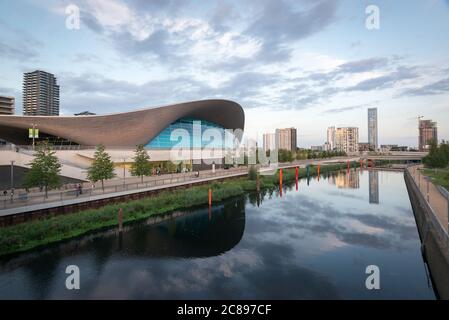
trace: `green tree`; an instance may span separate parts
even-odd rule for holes
[[[59,174],[61,170],[61,165],[58,159],[55,155],[55,152],[51,150],[51,147],[47,140],[37,145],[36,150],[35,157],[30,164],[31,168],[27,173],[25,179],[25,185],[27,188],[34,187],[43,187],[45,191],[45,197],[48,198],[48,190],[59,187],[61,184]]]
[[[94,182],[101,181],[103,192],[104,190],[104,180],[112,179],[115,175],[114,170],[114,164],[109,155],[105,150],[104,145],[98,145],[95,152],[93,161],[92,166],[88,168],[87,176],[90,181]]]
[[[135,151],[135,155],[133,164],[131,166],[131,175],[134,176],[140,176],[141,178],[141,182],[143,182],[143,176],[150,176],[152,172],[152,168],[150,162],[149,163],[150,157],[145,149],[143,145],[138,145]]]
[[[248,179],[251,180],[256,180],[257,178],[257,168],[253,165],[251,165],[248,172]]]
[[[427,166],[433,168],[442,168],[446,167],[449,163],[449,146],[444,140],[439,147],[435,140],[431,140],[429,143],[429,154],[423,158],[423,163]]]

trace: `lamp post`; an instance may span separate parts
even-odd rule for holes
[[[32,127],[31,132],[31,136],[28,138],[32,138],[32,147],[33,151],[35,150],[35,146],[36,130],[36,124],[34,123],[31,124]]]
[[[125,167],[126,158],[124,158],[123,161],[123,185],[125,189],[126,174],[126,165]]]
[[[12,160],[11,163],[11,191],[14,187],[14,162],[16,161]]]

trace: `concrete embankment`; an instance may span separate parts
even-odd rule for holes
[[[430,271],[434,286],[440,298],[445,300],[449,299],[449,242],[448,227],[440,217],[448,212],[436,212],[429,203],[430,197],[441,197],[447,201],[441,193],[434,187],[434,194],[429,194],[429,192],[423,193],[420,187],[422,176],[417,176],[420,180],[417,182],[412,172],[417,170],[409,168],[404,172],[405,180],[422,244],[422,252]],[[435,208],[440,211],[440,208]]]

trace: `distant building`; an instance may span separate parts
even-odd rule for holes
[[[368,142],[372,147],[375,151],[378,147],[378,133],[377,112],[377,108],[369,108],[368,111]]]
[[[336,150],[341,151],[348,153],[358,152],[359,136],[359,131],[357,127],[344,127],[336,129]]]
[[[428,151],[430,143],[432,140],[438,143],[437,124],[437,123],[431,120],[419,120],[419,151]]]
[[[15,112],[15,99],[14,97],[4,96],[0,96],[0,115],[13,115]]]
[[[323,151],[323,146],[311,146],[311,151],[317,151],[319,152]]]
[[[23,86],[23,115],[39,116],[55,116],[59,115],[59,86],[57,85],[56,78],[53,74],[38,70],[34,71],[35,72],[24,73]]]
[[[409,147],[407,146],[397,146],[395,147],[394,147],[390,150],[393,151],[400,151],[402,152],[409,151]]]
[[[373,149],[372,145],[373,144],[364,142],[362,143],[358,143],[358,150],[361,152],[365,152],[369,151]]]
[[[389,145],[382,145],[380,146],[381,152],[388,152],[395,148],[399,147],[398,146],[397,144],[391,144]]]
[[[326,151],[332,151],[332,149],[329,143],[327,142],[325,142],[323,146],[323,150]]]
[[[331,127],[330,126],[327,130],[327,143],[329,146],[329,150],[333,150],[336,149],[336,133],[335,126]]]
[[[95,115],[97,114],[87,111],[83,111],[85,112],[82,112],[74,114],[76,116],[84,116]]]
[[[384,153],[392,151],[409,151],[409,147],[407,146],[399,146],[396,144],[392,144],[390,145],[381,145],[380,147],[380,151]]]
[[[282,150],[296,151],[297,147],[297,132],[296,128],[287,128],[283,129],[276,129],[275,135],[276,139],[276,146],[278,150],[284,149]]]
[[[276,148],[276,135],[273,133],[266,133],[264,134],[263,135],[263,147],[264,151],[273,150],[277,149]]]

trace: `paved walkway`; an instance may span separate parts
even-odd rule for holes
[[[151,191],[187,185],[193,183],[201,183],[215,180],[223,178],[237,177],[247,175],[247,170],[241,170],[223,175],[215,175],[211,177],[199,178],[192,180],[172,182],[161,185],[156,185],[149,187],[145,187],[138,189],[126,190],[110,193],[98,194],[81,196],[76,198],[70,198],[57,201],[50,201],[46,203],[40,203],[0,210],[0,216],[5,216],[45,209],[69,205],[98,200],[144,192]]]
[[[449,199],[444,196],[432,182],[430,178],[423,175],[422,172],[423,166],[413,166],[408,169],[410,173],[413,178],[432,209],[443,227],[447,232],[449,231],[448,227],[449,203]]]

